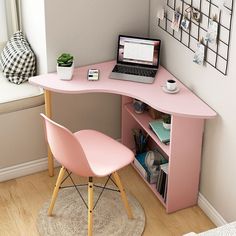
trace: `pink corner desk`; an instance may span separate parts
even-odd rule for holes
[[[122,81],[109,79],[109,75],[115,64],[115,60],[98,64],[81,67],[74,70],[73,79],[70,81],[63,81],[59,79],[56,73],[42,75],[30,78],[30,83],[41,87],[45,89],[45,108],[47,117],[51,117],[51,92],[73,94],[102,92],[122,95],[122,115],[121,119],[122,123],[121,137],[122,143],[132,149],[134,148],[134,143],[131,128],[141,128],[149,134],[153,142],[159,149],[169,160],[168,178],[167,199],[165,203],[162,197],[156,190],[155,185],[150,184],[143,179],[160,201],[165,207],[168,213],[194,205],[197,203],[200,173],[201,159],[202,141],[205,119],[210,119],[216,117],[217,113],[213,110],[166,70],[161,66],[158,72],[154,84],[144,84],[126,81]],[[133,111],[132,102],[133,98],[139,99],[155,109],[159,111],[171,114],[172,119],[170,143],[169,145],[162,144],[149,127],[149,122],[152,118],[147,113],[137,114]],[[173,94],[165,93],[162,88],[168,79],[175,79],[180,89],[179,93]],[[87,72],[89,68],[98,68],[100,71],[100,77],[99,81],[87,81]],[[54,172],[53,159],[51,152],[48,149],[48,163],[49,175],[53,176]]]

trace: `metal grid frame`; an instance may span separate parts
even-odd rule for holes
[[[163,22],[158,18],[158,26],[182,44],[188,48],[193,52],[196,52],[191,46],[191,41],[194,40],[198,42],[200,41],[205,47],[205,59],[204,57],[205,62],[213,67],[217,70],[224,75],[227,75],[229,55],[229,51],[231,34],[232,21],[234,0],[232,0],[232,5],[231,9],[226,7],[230,13],[229,14],[229,23],[228,27],[222,23],[221,15],[221,11],[219,12],[218,17],[218,28],[217,45],[213,46],[208,43],[202,42],[201,37],[201,32],[207,32],[207,27],[204,27],[201,22],[195,22],[192,18],[191,13],[189,18],[190,24],[189,29],[186,31],[180,27],[179,32],[176,32],[168,26],[172,21],[168,12],[165,13]],[[198,3],[198,8],[194,7],[194,0],[179,0],[182,6],[180,8],[177,5],[178,0],[172,0],[173,4],[170,4],[170,0],[166,0],[166,5],[172,12],[177,11],[184,17],[185,11],[184,6],[186,6],[197,9],[200,13],[202,17],[206,17],[207,19],[208,25],[211,18],[211,12],[212,8],[218,8],[218,6],[210,0],[198,0],[199,4]],[[209,7],[208,8],[208,13],[206,14],[203,10],[203,1],[207,2]],[[227,40],[222,39],[221,35],[222,29],[226,31],[228,35]],[[223,44],[225,48],[224,53],[219,51],[219,44]],[[197,30],[197,36],[192,33],[194,32],[190,29],[194,26]],[[187,43],[183,41],[183,34],[187,34]],[[212,53],[214,56],[213,62],[208,56],[209,53]],[[222,69],[220,66],[219,60],[223,61],[225,66]]]

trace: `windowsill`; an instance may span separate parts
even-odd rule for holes
[[[0,73],[0,114],[12,112],[21,110],[38,106],[43,105],[44,103],[43,89],[37,87],[32,85],[27,82],[17,85],[10,82]]]

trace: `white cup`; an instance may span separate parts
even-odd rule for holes
[[[166,82],[166,86],[167,90],[173,91],[177,89],[177,84],[175,80],[169,79],[171,80],[167,80]]]

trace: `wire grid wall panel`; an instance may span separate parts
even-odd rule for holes
[[[218,0],[166,0],[165,14],[163,20],[158,19],[158,26],[181,43],[188,48],[193,52],[196,52],[197,43],[200,42],[205,46],[205,62],[210,65],[216,69],[224,75],[227,75],[228,63],[229,57],[230,37],[232,24],[233,8],[234,0],[229,0],[225,7],[224,11],[220,11],[218,5]],[[173,30],[171,26],[173,15],[175,11],[179,12],[183,18],[185,15],[190,22],[189,29],[185,30],[180,27],[178,32]],[[209,20],[214,18],[218,25],[217,43],[209,43],[204,41],[205,36],[208,30]],[[185,11],[191,8],[193,8],[200,12],[201,18],[199,22],[195,21],[192,17],[193,16]]]

